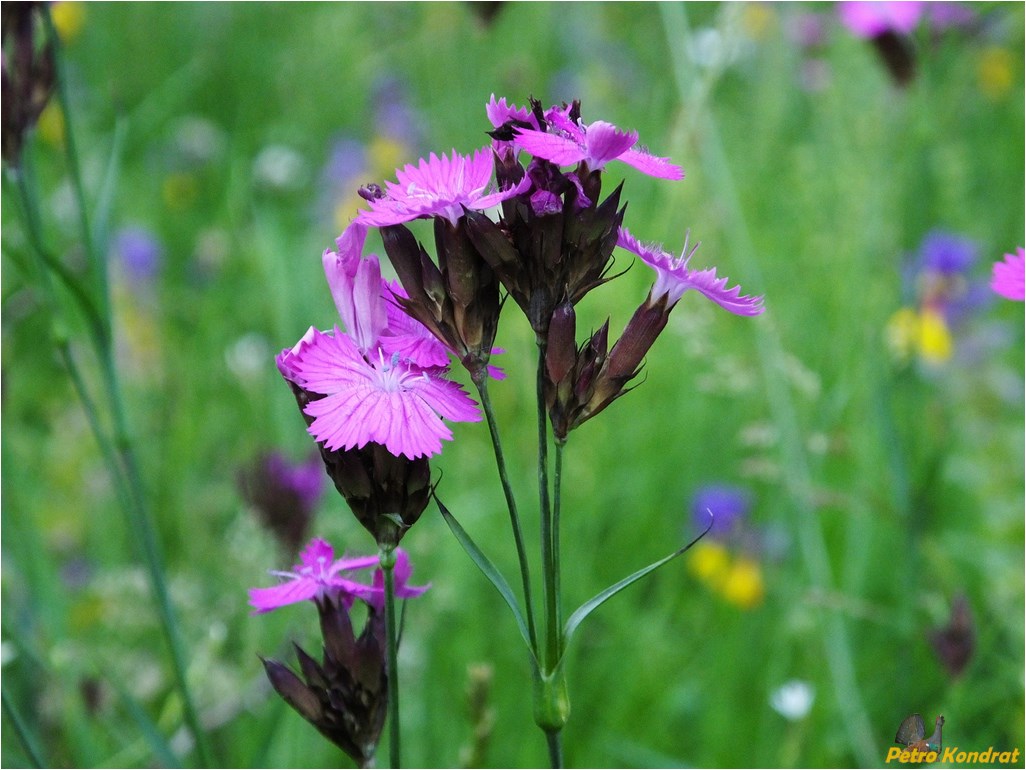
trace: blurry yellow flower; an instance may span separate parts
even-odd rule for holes
[[[776,13],[772,6],[763,2],[745,3],[742,19],[743,28],[749,37],[754,40],[760,40],[766,37],[772,26],[776,21]]]
[[[695,545],[691,550],[691,556],[688,563],[689,569],[693,574],[711,587],[716,588],[720,586],[727,577],[730,566],[730,556],[725,546],[717,541],[704,540]]]
[[[77,37],[84,25],[86,12],[85,3],[72,1],[54,3],[51,8],[51,17],[55,28],[62,41],[68,42]]]
[[[368,144],[367,153],[373,177],[388,177],[397,169],[408,154],[408,149],[403,143],[384,136],[377,136]]]
[[[918,341],[919,353],[924,360],[930,363],[943,363],[951,358],[953,346],[952,338],[944,318],[940,313],[927,309],[921,313],[919,321],[919,336]]]
[[[183,172],[178,172],[169,175],[164,181],[162,187],[162,196],[165,204],[174,209],[183,209],[192,204],[196,197],[198,192],[197,182],[193,175]]]
[[[761,603],[764,597],[764,584],[760,565],[754,560],[745,556],[740,556],[733,562],[721,587],[721,592],[725,599],[743,609],[749,609]]]
[[[918,335],[919,321],[917,312],[911,308],[902,308],[894,313],[888,322],[885,334],[887,344],[893,356],[900,361],[907,361],[912,355],[915,349]]]
[[[346,229],[361,209],[366,208],[363,206],[364,200],[357,194],[355,185],[352,192],[339,200],[335,206],[333,214],[333,220],[336,227],[340,232]]]
[[[65,124],[62,110],[56,100],[51,100],[40,115],[37,124],[37,130],[41,139],[48,144],[57,148],[63,147],[64,140]]]
[[[980,87],[986,97],[996,100],[1007,94],[1012,87],[1014,59],[1011,53],[1005,49],[997,46],[989,46],[983,50],[977,63],[977,74]]]
[[[895,313],[888,322],[886,333],[886,341],[893,356],[900,361],[907,361],[912,355],[917,355],[927,362],[933,364],[944,363],[950,359],[953,351],[953,341],[950,331],[942,314],[934,310],[926,309],[920,313],[910,308],[902,308]]]

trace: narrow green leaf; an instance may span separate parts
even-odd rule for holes
[[[694,539],[667,556],[639,570],[607,588],[580,606],[568,619],[564,627],[563,638],[563,649],[565,650],[577,628],[585,618],[606,601],[621,591],[685,552],[702,538],[711,529],[711,522],[709,527]]]
[[[101,258],[105,260],[107,256],[107,245],[110,226],[112,208],[117,188],[127,129],[127,122],[125,118],[119,116],[115,122],[109,158],[100,190],[93,222],[93,241]]]
[[[127,712],[139,729],[146,743],[150,748],[159,766],[169,768],[180,768],[182,764],[171,748],[167,740],[160,730],[134,697],[127,691],[116,677],[110,677],[105,679],[113,688],[124,705]]]
[[[527,625],[514,593],[507,581],[495,566],[481,550],[448,510],[436,496],[435,501],[443,517],[451,530],[461,545],[473,561],[489,580],[507,603],[513,614],[522,637],[531,653],[532,664],[537,670],[538,664],[536,654],[531,645]]]
[[[15,706],[8,696],[6,688],[1,692],[3,711],[9,719],[12,725],[27,758],[33,767],[40,768],[50,766],[42,757],[37,740],[31,732]]]

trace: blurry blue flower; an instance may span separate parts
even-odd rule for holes
[[[728,485],[708,485],[698,489],[692,498],[691,511],[695,527],[703,531],[709,524],[710,512],[713,518],[710,536],[723,537],[730,534],[739,527],[747,516],[751,506],[751,496],[744,488]]]
[[[420,143],[422,118],[411,104],[403,82],[395,76],[388,75],[379,79],[374,88],[373,101],[375,108],[375,126],[378,133],[405,146],[410,153],[415,152]]]
[[[155,280],[162,266],[164,255],[163,246],[154,233],[142,226],[131,226],[119,230],[113,237],[113,249],[128,281],[135,285],[149,284]]]
[[[917,264],[919,270],[927,270],[936,272],[946,276],[967,272],[976,260],[979,250],[979,245],[971,239],[940,230],[932,230],[924,238],[919,248]]]

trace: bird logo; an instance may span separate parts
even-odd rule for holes
[[[910,750],[924,752],[940,752],[942,743],[942,730],[945,720],[943,715],[938,715],[935,722],[935,730],[929,738],[925,738],[925,724],[920,714],[914,713],[903,720],[894,739],[896,743],[907,746]]]

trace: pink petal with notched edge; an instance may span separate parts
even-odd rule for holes
[[[411,458],[436,454],[441,451],[441,439],[452,439],[452,434],[441,418],[457,421],[479,421],[481,417],[476,405],[458,385],[422,368],[394,359],[386,360],[383,352],[373,364],[364,359],[351,341],[336,328],[334,335],[317,333],[302,357],[293,361],[293,368],[309,390],[325,394],[325,398],[313,401],[306,406],[305,413],[315,418],[308,431],[330,450],[359,448],[370,442],[382,444],[393,454]]]
[[[604,121],[596,121],[586,127],[585,136],[585,142],[589,167],[595,169],[602,168],[608,161],[618,159],[637,142],[638,136],[636,132],[627,132],[621,131],[611,124]]]
[[[576,164],[587,157],[586,148],[570,137],[540,131],[524,129],[517,129],[514,144],[521,149],[525,150],[535,157],[544,159],[561,166]]]
[[[668,306],[672,307],[686,291],[694,289],[730,312],[738,315],[751,316],[760,315],[764,310],[762,296],[740,296],[740,285],[727,289],[728,278],[717,278],[715,268],[697,271],[687,269],[687,265],[694,250],[676,258],[657,245],[640,243],[625,227],[619,227],[617,245],[635,254],[656,271],[657,279],[651,291],[651,300],[657,300],[666,294]]]
[[[679,166],[671,162],[669,158],[655,156],[641,150],[629,149],[617,159],[651,177],[677,181],[684,179],[685,175],[684,170]]]

